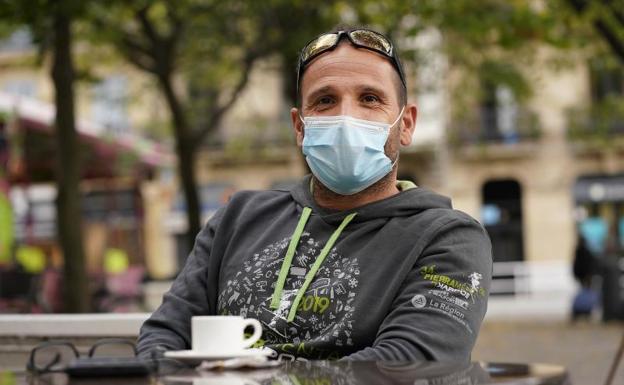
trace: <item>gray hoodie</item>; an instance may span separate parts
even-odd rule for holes
[[[168,350],[190,349],[190,318],[195,315],[238,315],[259,320],[263,326],[263,336],[256,346],[272,349],[275,357],[286,359],[320,359],[468,361],[486,311],[492,268],[491,248],[488,236],[480,224],[469,216],[452,208],[449,199],[422,188],[400,183],[401,193],[348,211],[330,211],[316,206],[310,191],[310,175],[290,190],[244,191],[234,194],[229,203],[212,217],[199,234],[185,266],[164,297],[162,304],[142,326],[138,344],[139,354],[145,355],[159,345]]]

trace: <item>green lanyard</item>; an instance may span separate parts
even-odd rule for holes
[[[272,298],[270,309],[278,309],[285,281],[289,271],[295,251],[306,224],[312,212],[311,208],[305,207],[290,241],[287,252],[281,267]],[[339,227],[333,233],[312,266],[310,270],[307,274],[303,284],[299,289],[290,309],[287,319],[288,323],[294,320],[298,306],[307,289],[318,271],[324,260],[333,247],[339,236],[344,229],[358,213],[351,213],[345,217]]]

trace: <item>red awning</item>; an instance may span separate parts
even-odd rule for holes
[[[166,147],[160,144],[133,134],[109,135],[105,127],[89,121],[78,120],[76,124],[83,154],[83,178],[103,178],[115,176],[121,172],[134,174],[172,165],[176,157]],[[14,183],[24,178],[29,181],[46,179],[53,175],[54,162],[51,162],[56,152],[53,129],[55,110],[53,105],[35,99],[19,97],[0,92],[0,114],[8,115],[7,122],[13,129],[20,130],[24,166],[22,175],[13,175]]]

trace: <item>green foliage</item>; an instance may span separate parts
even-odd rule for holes
[[[53,23],[52,15],[58,8],[73,18],[78,18],[84,15],[87,6],[89,5],[90,1],[73,0],[64,0],[60,1],[48,0],[32,0],[28,1],[12,0],[0,0],[0,34],[5,36],[18,28],[22,28],[26,26],[32,34],[33,40],[39,50],[39,58],[41,63],[45,54],[51,47],[53,35],[52,31]]]
[[[561,49],[576,47],[575,39],[585,35],[576,29],[578,23],[572,12],[561,8],[561,0],[548,0],[541,2],[517,0],[417,0],[380,2],[372,1],[347,2],[355,9],[356,20],[381,30],[394,38],[399,44],[404,63],[418,65],[426,62],[430,50],[435,49],[447,59],[450,67],[457,76],[453,91],[454,111],[461,114],[472,108],[483,95],[483,84],[489,87],[502,86],[508,87],[519,101],[526,100],[531,94],[531,80],[524,70],[536,62],[540,47],[546,46]],[[424,47],[412,44],[412,38],[423,32],[433,30],[440,32],[441,40],[438,46]],[[561,59],[557,64],[562,65]]]
[[[606,53],[614,56],[620,63],[624,64],[624,1],[620,0],[599,1],[583,0],[549,0],[552,2],[558,4],[569,13],[571,12],[575,15],[568,18],[577,28],[583,30],[585,39],[581,42],[590,47],[587,47],[589,56],[598,54],[602,56]],[[573,40],[580,41],[577,36],[569,36],[568,41]]]
[[[482,94],[482,85],[502,85],[512,90],[517,100],[522,101],[531,96],[532,71],[525,70],[535,64],[543,47],[555,48],[557,54],[548,56],[546,63],[558,68],[567,64],[568,53],[584,52],[587,57],[613,49],[596,29],[596,22],[602,22],[612,30],[622,44],[624,40],[621,0],[606,2],[575,0],[484,0],[480,1],[468,0],[333,0],[322,4],[300,0],[269,0],[260,2],[249,0],[104,0],[89,2],[75,0],[59,2],[81,16],[75,32],[92,44],[85,55],[78,55],[79,75],[92,81],[98,78],[87,70],[115,56],[112,46],[149,72],[168,71],[173,75],[190,127],[202,138],[212,132],[246,83],[250,71],[257,60],[273,55],[278,56],[284,80],[284,94],[294,104],[295,90],[295,65],[299,50],[309,39],[339,23],[371,26],[391,36],[398,43],[405,64],[417,67],[427,61],[430,48],[413,45],[413,38],[424,31],[437,30],[442,38],[438,49],[447,59],[458,79],[453,93],[454,109],[468,110]],[[11,30],[15,20],[28,23],[44,48],[49,40],[47,11],[56,3],[48,0],[20,1],[2,0],[0,4],[0,18],[9,21],[0,27],[0,34]],[[166,59],[157,65],[144,50],[153,36],[159,44],[159,56]],[[144,10],[144,20],[137,16]]]

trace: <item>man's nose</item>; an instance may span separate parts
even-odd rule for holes
[[[353,117],[358,117],[358,106],[356,102],[351,98],[343,98],[341,99],[340,108],[340,115],[352,116]]]

